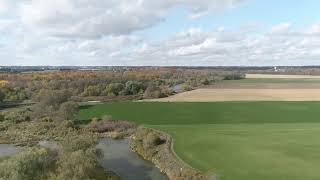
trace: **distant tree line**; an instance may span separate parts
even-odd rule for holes
[[[212,70],[194,70],[190,69],[186,70],[167,69],[153,70],[145,69],[147,70],[131,70],[105,71],[97,72],[91,71],[83,72],[81,71],[37,73],[24,74],[16,73],[4,73],[0,74],[0,101],[19,101],[29,99],[36,100],[41,94],[48,94],[60,90],[68,91],[72,97],[93,97],[104,96],[112,98],[119,96],[136,96],[140,98],[158,98],[170,96],[177,91],[175,88],[177,86],[181,87],[178,91],[187,91],[199,86],[216,84],[215,83],[222,80],[232,80],[244,78],[243,73]]]

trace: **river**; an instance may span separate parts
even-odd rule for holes
[[[97,148],[101,149],[104,155],[103,159],[101,159],[101,163],[103,167],[107,169],[112,171],[118,175],[124,180],[168,180],[167,176],[164,174],[150,162],[143,159],[135,153],[130,149],[130,140],[128,139],[119,140],[107,139],[101,139],[97,147]],[[12,145],[6,144],[0,144],[0,158],[14,155],[20,152],[23,148]],[[42,141],[38,143],[40,146],[52,149],[56,149],[58,146],[56,142]]]
[[[15,145],[5,144],[0,144],[0,158],[3,157],[10,156],[14,155],[18,153],[22,150],[22,148],[14,146]]]
[[[144,160],[130,149],[130,140],[128,139],[119,140],[107,139],[102,139],[98,145],[98,149],[99,148],[103,151],[104,155],[102,162],[102,166],[114,172],[119,175],[122,179],[127,180],[166,180],[168,179],[166,175],[160,172],[160,170],[154,166],[151,162]]]

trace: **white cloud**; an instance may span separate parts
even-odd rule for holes
[[[309,35],[314,30],[314,27],[293,33],[288,33],[285,35],[280,35],[274,32],[274,28],[271,28],[268,32],[251,35],[251,31],[242,31],[242,28],[232,30],[225,28],[221,28],[211,31],[205,31],[198,28],[189,29],[162,40],[152,41],[131,35],[110,36],[99,39],[80,39],[74,40],[48,37],[43,39],[41,36],[23,36],[22,40],[16,42],[15,47],[4,47],[0,48],[0,56],[13,58],[12,54],[18,55],[14,61],[10,61],[11,63],[29,65],[36,64],[45,65],[49,64],[54,65],[193,65],[197,66],[216,65],[301,65],[320,64],[320,35]],[[1,57],[0,63],[8,63],[8,61],[1,62]]]
[[[198,29],[193,29],[182,32],[166,40],[155,43],[150,43],[131,53],[122,54],[122,56],[130,57],[132,60],[137,59],[145,65],[152,65],[156,63],[158,65],[193,65],[198,66],[213,65],[311,65],[320,64],[320,49],[318,45],[320,42],[320,36],[310,36],[308,33],[311,29],[294,33],[289,33],[284,36],[275,33],[274,28],[263,34],[257,35],[253,35],[249,32],[241,33],[241,29],[230,30],[218,28],[218,30],[210,32],[205,32]],[[276,31],[284,33],[289,30],[285,27],[286,31]],[[120,54],[117,58],[121,59]]]
[[[3,13],[8,11],[10,7],[10,5],[9,0],[0,0],[0,13]]]
[[[192,12],[191,17],[195,18],[206,14],[211,11],[219,11],[223,9],[231,8],[245,0],[160,0],[101,0],[56,0],[52,1],[36,0],[30,0],[21,5],[20,14],[23,22],[29,26],[35,31],[44,34],[48,34],[53,36],[91,38],[97,38],[108,35],[112,35],[127,34],[138,30],[142,30],[153,26],[165,19],[168,11],[172,8],[178,6],[185,6]]]
[[[315,24],[315,26],[314,24],[309,32],[310,34],[319,35],[320,35],[320,24]]]
[[[209,31],[198,28],[191,28],[160,40],[145,39],[132,32],[146,29],[156,25],[166,19],[171,8],[180,7],[186,7],[188,11],[187,17],[196,20],[208,14],[235,7],[246,1],[243,0],[117,0],[20,0],[10,8],[17,11],[12,17],[0,19],[0,64],[11,65],[118,65],[240,65],[297,65],[320,64],[320,25],[316,24],[304,30],[295,31],[292,23],[284,23],[276,25],[265,32],[265,28],[260,28],[260,24],[252,23],[233,29],[222,27]],[[0,9],[7,11],[9,7],[4,5],[9,0],[0,0]]]
[[[24,31],[16,34],[17,40],[14,44],[1,46],[0,51],[0,63],[9,65],[5,58],[14,58],[9,62],[18,65],[32,65],[36,64],[41,65],[142,65],[194,65],[198,66],[215,65],[303,65],[320,64],[320,36],[317,32],[316,24],[313,27],[295,32],[286,28],[276,33],[274,27],[267,32],[257,34],[251,27],[249,31],[240,27],[236,29],[218,28],[209,32],[198,28],[192,28],[184,31],[162,40],[152,41],[133,35],[114,35],[96,39],[82,39],[56,38],[27,34]]]
[[[273,27],[272,26],[271,33],[280,34],[287,33],[290,29],[292,26],[292,24],[290,23],[284,23],[277,25]]]
[[[210,49],[214,48],[216,43],[216,39],[206,39],[205,41],[199,44],[195,45],[188,46],[184,47],[181,47],[175,50],[171,51],[169,51],[169,54],[175,56],[182,56],[193,55],[197,54],[202,53]]]

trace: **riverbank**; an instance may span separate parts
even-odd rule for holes
[[[99,141],[97,148],[100,149],[104,156],[100,160],[102,166],[114,172],[122,178],[122,179],[127,180],[135,179],[140,180],[168,180],[168,177],[163,173],[149,161],[145,160],[140,156],[136,153],[131,150],[130,145],[132,140],[130,138],[118,139],[104,138]]]
[[[171,137],[168,134],[158,131],[152,129],[142,128],[135,133],[132,137],[132,142],[131,146],[132,150],[141,156],[145,159],[150,161],[164,173],[172,180],[206,180],[210,179],[215,180],[218,178],[213,175],[204,175],[199,171],[193,168],[186,164],[178,158],[172,149],[173,142]]]

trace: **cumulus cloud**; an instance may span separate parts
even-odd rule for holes
[[[291,28],[292,24],[290,23],[284,23],[277,25],[273,27],[272,26],[271,33],[278,34],[288,33]]]
[[[179,65],[198,66],[233,65],[301,65],[320,64],[320,25],[316,24],[304,30],[295,30],[293,25],[287,22],[263,29],[256,23],[246,24],[233,30],[225,27],[219,27],[213,30],[204,30],[200,28],[190,28],[159,40],[145,39],[143,32],[156,25],[168,18],[169,12],[172,8],[181,7],[187,9],[187,17],[195,21],[199,18],[222,10],[231,9],[245,2],[245,0],[119,0],[20,0],[8,6],[9,0],[0,0],[0,13],[14,8],[14,13],[8,18],[0,18],[0,64],[11,65],[170,65],[175,66]],[[141,30],[143,33],[134,33]]]
[[[9,0],[0,0],[0,13],[3,13],[8,11],[10,7],[10,5]]]
[[[145,29],[153,26],[164,20],[165,20],[167,12],[173,7],[184,6],[190,9],[191,17],[197,18],[206,14],[211,11],[218,11],[222,9],[232,8],[245,0],[157,0],[79,0],[56,0],[52,1],[36,0],[31,0],[29,1],[25,1],[20,7],[20,15],[24,23],[39,33],[48,34],[53,36],[66,37],[95,38],[111,35],[128,34],[132,32]]]
[[[49,64],[54,65],[163,65],[165,66],[170,65],[174,66],[178,65],[195,66],[240,65],[310,65],[319,63],[320,53],[320,37],[315,30],[317,25],[294,33],[290,30],[281,31],[281,35],[274,32],[277,25],[270,28],[267,32],[251,35],[252,30],[248,31],[241,28],[232,29],[220,28],[210,31],[205,31],[198,28],[193,28],[185,30],[165,39],[155,41],[149,40],[133,35],[120,35],[110,36],[99,39],[81,39],[73,40],[57,38],[47,38],[40,41],[33,41],[30,39],[40,39],[40,37],[24,37],[24,40],[16,43],[15,51],[8,51],[8,48],[0,52],[0,57],[12,57],[5,51],[18,54],[19,58],[12,62],[30,65],[35,64],[45,65]]]
[[[166,40],[160,42],[145,44],[131,53],[119,54],[118,58],[125,56],[134,59],[139,59],[139,62],[145,65],[151,65],[156,62],[159,65],[194,65],[198,66],[233,65],[310,65],[319,64],[320,52],[318,45],[320,42],[320,36],[310,36],[309,32],[315,27],[291,34],[287,27],[280,31],[275,32],[275,28],[271,28],[268,32],[262,33],[259,35],[253,35],[249,32],[241,33],[240,29],[228,30],[220,28],[214,31],[208,32],[202,31],[198,29],[193,29],[182,32]],[[280,32],[287,35],[278,36]]]

